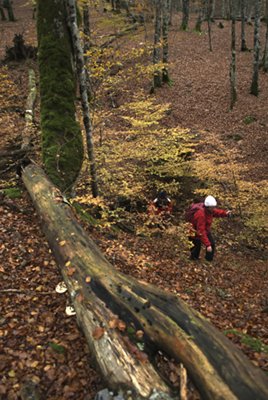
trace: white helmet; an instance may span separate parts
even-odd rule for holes
[[[213,207],[217,206],[217,202],[215,198],[212,196],[210,195],[206,197],[204,203],[205,207]]]

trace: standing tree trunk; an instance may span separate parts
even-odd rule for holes
[[[259,92],[259,86],[258,82],[259,78],[259,69],[260,47],[260,40],[259,36],[260,24],[260,14],[261,0],[255,0],[255,11],[254,32],[254,54],[253,69],[252,84],[251,82],[250,94],[254,94],[252,95],[258,96]]]
[[[246,24],[245,15],[245,0],[241,0],[240,7],[241,5],[241,51],[248,51],[248,49],[246,45],[245,32],[245,22]]]
[[[182,0],[182,21],[180,29],[184,31],[186,31],[188,29],[189,17],[189,0]]]
[[[6,21],[6,18],[3,7],[1,6],[3,5],[0,5],[0,9],[1,19],[2,21]]]
[[[79,32],[77,24],[76,5],[75,0],[66,0],[68,6],[69,18],[70,23],[69,24],[71,32],[76,61],[79,83],[82,106],[83,114],[83,120],[86,134],[87,150],[88,157],[90,166],[91,186],[93,197],[98,197],[98,187],[97,180],[96,167],[94,153],[94,148],[92,136],[92,126],[89,107],[87,87],[86,69],[85,69],[83,52],[79,35]]]
[[[201,26],[204,19],[204,1],[201,1],[200,4],[198,11],[198,15],[195,25],[195,31],[197,32],[201,32]]]
[[[15,21],[15,17],[14,16],[12,4],[10,0],[4,0],[3,2],[4,6],[7,10],[8,14],[8,17],[9,21]]]
[[[251,24],[252,15],[253,5],[256,0],[247,0],[246,5],[246,20],[248,24]]]
[[[163,5],[162,10],[163,8],[162,28],[163,48],[163,62],[165,65],[162,71],[162,81],[167,83],[170,82],[170,78],[168,72],[167,66],[168,66],[169,51],[168,42],[169,25],[170,5],[170,1],[168,0],[163,0]]]
[[[232,0],[231,7],[232,31],[231,29],[231,54],[230,75],[231,96],[230,110],[231,109],[232,110],[237,99],[236,84],[236,50],[235,46],[236,44],[235,23],[235,15],[233,1],[235,0]]]
[[[84,52],[88,51],[90,48],[90,19],[89,6],[86,4],[84,4],[83,7],[83,24],[84,42]]]
[[[161,29],[162,13],[161,4],[161,0],[155,0],[155,25],[154,40],[153,61],[154,66],[160,62],[160,51]],[[153,85],[153,89],[157,87],[161,87],[162,84],[161,73],[158,67],[155,68],[154,74]]]
[[[221,5],[221,16],[224,20],[226,17],[226,13],[227,15],[226,10],[226,0],[222,0]]]
[[[262,66],[264,71],[267,72],[268,72],[268,0],[266,0],[266,9],[265,13],[266,31],[265,46],[262,61]]]
[[[38,56],[40,76],[41,114],[42,144],[42,153],[44,166],[47,173],[50,178],[61,190],[70,192],[79,174],[83,160],[83,144],[81,131],[75,117],[76,84],[73,66],[73,61],[72,48],[67,27],[67,20],[66,11],[63,1],[53,0],[38,0],[37,5]]]
[[[207,2],[207,19],[208,31],[209,45],[209,49],[212,53],[212,44],[211,29],[211,25],[212,7],[212,1],[214,0],[206,0]]]

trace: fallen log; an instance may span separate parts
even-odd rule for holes
[[[143,332],[146,353],[152,356],[155,350],[162,350],[177,361],[182,362],[204,399],[217,400],[223,399],[264,400],[268,399],[268,380],[264,373],[252,364],[242,352],[204,318],[178,298],[148,284],[140,282],[115,270],[76,221],[70,206],[65,203],[58,189],[49,182],[41,168],[32,164],[23,169],[22,178],[42,221],[42,226],[60,268],[75,308],[78,322],[83,330],[90,348],[94,354],[102,373],[110,386],[116,389],[122,388],[132,388],[137,397],[150,397],[153,388],[158,393],[164,392],[169,395],[168,389],[159,377],[143,353],[134,349],[123,327],[134,327],[136,332]]]

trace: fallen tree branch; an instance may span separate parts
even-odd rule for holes
[[[24,150],[28,150],[30,146],[33,134],[33,125],[34,107],[36,100],[37,91],[36,88],[36,82],[35,73],[33,69],[29,69],[29,82],[28,84],[29,88],[29,92],[26,103],[25,118],[26,122],[24,131],[22,137],[22,142],[21,149]]]
[[[126,28],[123,30],[115,34],[108,40],[102,44],[101,43],[100,48],[105,48],[112,44],[114,41],[123,36],[129,33],[134,31],[138,29],[139,24],[135,24],[131,26]]]
[[[17,289],[2,289],[1,291],[0,289],[0,294],[24,294],[28,296],[29,295],[35,296],[38,295],[54,295],[58,293],[51,291],[44,292],[40,291],[37,291],[23,290]]]
[[[26,187],[42,220],[42,226],[66,283],[77,314],[77,319],[85,334],[89,346],[95,357],[102,372],[111,386],[117,389],[124,387],[132,389],[136,396],[148,397],[152,396],[152,388],[169,396],[168,388],[161,380],[149,362],[145,361],[145,357],[133,349],[128,349],[124,341],[127,337],[125,331],[111,327],[111,321],[120,319],[129,327],[134,328],[135,332],[143,331],[147,354],[152,354],[156,350],[160,349],[178,362],[182,362],[204,399],[215,400],[225,399],[232,400],[238,399],[245,400],[266,400],[268,396],[268,380],[264,373],[253,365],[242,352],[204,318],[178,298],[148,284],[142,283],[115,270],[92,241],[77,223],[70,207],[61,199],[59,190],[50,183],[41,169],[35,165],[29,165],[23,171],[22,177]],[[134,357],[139,354],[140,360]]]

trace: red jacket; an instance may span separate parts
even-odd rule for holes
[[[205,207],[196,212],[193,217],[192,224],[196,232],[196,237],[201,239],[202,243],[207,247],[212,245],[211,244],[209,240],[207,235],[210,231],[211,225],[214,217],[227,217],[228,215],[227,211],[220,209],[214,208],[211,214]]]

